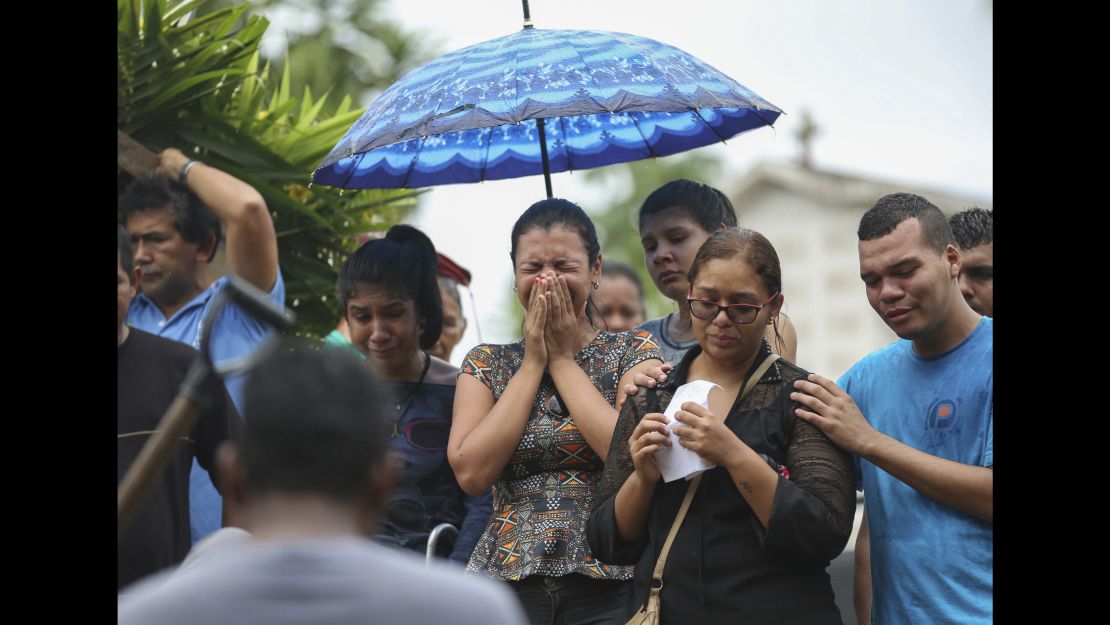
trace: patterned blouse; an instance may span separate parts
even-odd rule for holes
[[[594,453],[566,410],[550,375],[545,372],[520,442],[495,484],[491,520],[473,552],[466,570],[505,580],[520,580],[532,575],[558,577],[576,572],[597,579],[630,580],[633,567],[608,565],[593,559],[585,538],[585,528],[602,475],[604,460]],[[645,331],[610,333],[604,331],[574,356],[576,361],[608,403],[614,405],[620,377],[640,362],[661,356],[652,335]],[[472,375],[491,389],[496,402],[524,360],[524,342],[503,345],[482,344],[469,351],[460,373]]]

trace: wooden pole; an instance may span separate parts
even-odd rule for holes
[[[157,167],[159,160],[158,155],[151,151],[122,131],[117,129],[118,144],[117,155],[117,164],[120,169],[137,178],[144,176],[153,171]]]

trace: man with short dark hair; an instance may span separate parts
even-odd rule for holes
[[[170,148],[161,152],[157,169],[151,175],[135,181],[125,192],[122,201],[125,225],[134,247],[135,259],[142,271],[141,292],[135,299],[126,320],[130,326],[198,348],[203,320],[217,294],[227,286],[227,278],[213,279],[209,266],[221,239],[221,222],[226,229],[226,255],[228,271],[267,293],[274,303],[284,305],[285,287],[278,265],[277,243],[272,218],[261,195],[253,187],[217,169],[186,157],[180,150]],[[229,303],[221,312],[212,327],[210,354],[216,366],[251,354],[270,334],[269,326],[252,318],[235,303]],[[221,525],[221,503],[207,476],[195,463],[191,480],[191,511],[193,544]],[[227,388],[240,411],[241,375],[225,377]]]
[[[858,229],[860,270],[870,305],[901,340],[860,360],[836,383],[815,374],[797,383],[792,398],[807,408],[797,410],[798,416],[821,428],[832,441],[859,458],[860,481],[866,494],[865,515],[856,546],[856,612],[860,622],[881,625],[909,623],[992,623],[993,611],[993,321],[973,311],[961,294],[958,279],[961,262],[948,222],[938,208],[920,196],[900,193],[882,197],[862,218]]]
[[[973,310],[981,314],[993,318],[993,211],[974,207],[951,216],[949,222],[961,254],[961,266],[959,280],[961,291]]]
[[[283,344],[249,376],[245,390],[245,429],[240,443],[221,448],[219,463],[227,485],[227,503],[235,508],[252,538],[195,562],[190,568],[152,578],[126,590],[119,606],[119,624],[175,624],[236,625],[243,623],[343,625],[372,622],[402,625],[432,623],[509,625],[524,623],[521,609],[503,586],[441,563],[425,564],[420,557],[370,541],[391,482],[393,469],[387,454],[392,401],[386,384],[349,353],[296,341]]]
[[[190,467],[195,458],[207,471],[215,468],[216,450],[220,443],[239,434],[240,419],[225,389],[221,386],[209,409],[200,418],[188,437],[179,442],[168,465],[140,505],[117,545],[117,589],[142,577],[181,562],[190,548],[189,491]],[[198,352],[183,344],[128,327],[124,322],[141,270],[134,263],[128,234],[118,225],[117,307],[117,343],[118,347],[117,390],[117,480],[121,481],[157,427],[162,417],[175,398]]]

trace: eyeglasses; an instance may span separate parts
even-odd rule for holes
[[[693,316],[706,321],[712,321],[724,310],[729,320],[736,324],[749,324],[754,322],[762,308],[768,305],[780,293],[776,292],[760,305],[742,304],[720,305],[711,300],[688,297],[687,300],[690,312]]]
[[[447,447],[450,431],[450,422],[441,420],[415,420],[402,425],[394,423],[391,438],[402,436],[412,447],[424,451],[444,451]]]

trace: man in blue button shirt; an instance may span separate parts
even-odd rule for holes
[[[141,267],[140,293],[133,301],[126,319],[127,325],[199,348],[202,322],[218,292],[227,287],[227,278],[213,279],[209,264],[216,253],[221,238],[221,223],[226,233],[226,256],[228,271],[265,292],[279,305],[284,305],[285,288],[279,269],[276,236],[271,215],[261,195],[251,186],[226,173],[185,156],[180,150],[169,148],[161,152],[155,172],[134,182],[125,192],[122,202],[125,226],[134,247],[136,265]],[[267,325],[254,319],[235,304],[229,302],[213,325],[209,352],[216,365],[249,355],[266,339],[270,331]],[[190,488],[192,540],[193,544],[221,525],[221,502],[206,472],[194,462]],[[229,392],[240,413],[243,376],[233,376],[225,380]]]
[[[833,442],[859,458],[860,481],[866,494],[865,516],[856,545],[856,611],[861,623],[990,624],[993,617],[993,320],[974,311],[960,292],[961,255],[947,220],[937,207],[918,195],[897,193],[882,197],[862,218],[858,229],[860,272],[870,305],[901,339],[857,362],[836,384],[816,374],[798,383],[792,397],[808,409],[797,409],[798,416],[821,428]]]

